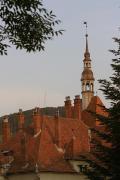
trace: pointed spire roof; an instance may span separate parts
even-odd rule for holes
[[[88,34],[85,35],[86,39],[86,52],[89,52],[88,47]]]
[[[88,45],[88,36],[87,29],[88,25],[87,27],[87,22],[84,22],[86,28],[86,32],[85,36],[86,40],[86,47],[84,55],[85,58],[84,61],[89,61],[87,60],[92,61],[90,59],[90,55]]]
[[[91,61],[90,56],[90,54],[88,46],[88,34],[85,35],[86,39],[86,47],[84,55],[85,58],[84,61]]]

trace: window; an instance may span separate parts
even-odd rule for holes
[[[87,172],[88,168],[88,165],[78,165],[79,168],[81,173],[83,172]]]
[[[86,83],[86,91],[90,91],[90,84],[88,83]]]

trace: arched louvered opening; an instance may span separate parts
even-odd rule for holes
[[[90,91],[90,83],[88,81],[86,84],[86,91]]]

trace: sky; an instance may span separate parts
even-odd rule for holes
[[[113,55],[107,50],[116,48],[115,44],[112,39],[112,37],[118,37],[120,34],[119,30],[120,24],[120,0],[47,0],[43,0],[43,3],[47,9],[52,10],[62,22],[57,28],[65,30],[64,34],[53,40],[46,43],[44,52],[31,53],[27,53],[23,50],[17,50],[13,47],[9,49],[7,56],[1,56],[0,59],[0,116],[16,112],[21,108],[25,110],[31,109],[37,106],[41,107],[52,106],[60,106],[64,105],[64,100],[66,96],[70,96],[72,101],[75,95],[81,95],[81,84],[80,80],[83,67],[83,59],[85,47],[85,28],[83,24],[84,20],[88,22],[88,40],[92,63],[92,67],[96,81],[95,82],[95,93],[103,100],[104,104],[108,104],[99,90],[100,86],[96,80],[103,78],[107,79],[113,73],[110,66]]]

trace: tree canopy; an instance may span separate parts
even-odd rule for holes
[[[32,52],[44,50],[46,41],[49,40],[53,39],[54,36],[59,36],[57,35],[62,34],[63,30],[56,30],[56,25],[60,23],[60,20],[57,20],[55,15],[54,15],[52,11],[48,11],[43,5],[43,1],[41,0],[0,0],[0,53],[1,55],[5,54],[6,56],[8,48],[12,46],[10,45],[15,45],[16,49],[24,49],[28,52],[34,51]]]
[[[111,104],[109,108],[103,107],[104,111],[106,111],[107,115],[93,114],[100,123],[100,124],[99,128],[95,129],[93,129],[94,135],[93,141],[92,141],[94,145],[94,152],[93,150],[94,161],[90,160],[89,162],[91,167],[92,167],[88,173],[89,178],[93,180],[99,180],[97,179],[103,180],[107,178],[107,179],[116,180],[120,179],[120,39],[118,38],[113,38],[115,42],[116,42],[118,46],[117,50],[111,50],[109,51],[113,53],[114,57],[112,60],[111,68],[112,66],[113,73],[110,77],[110,80],[102,79],[104,80],[99,80],[99,81],[101,85],[101,89],[103,92],[107,100],[108,99],[111,103]],[[102,126],[103,130],[100,130]]]

